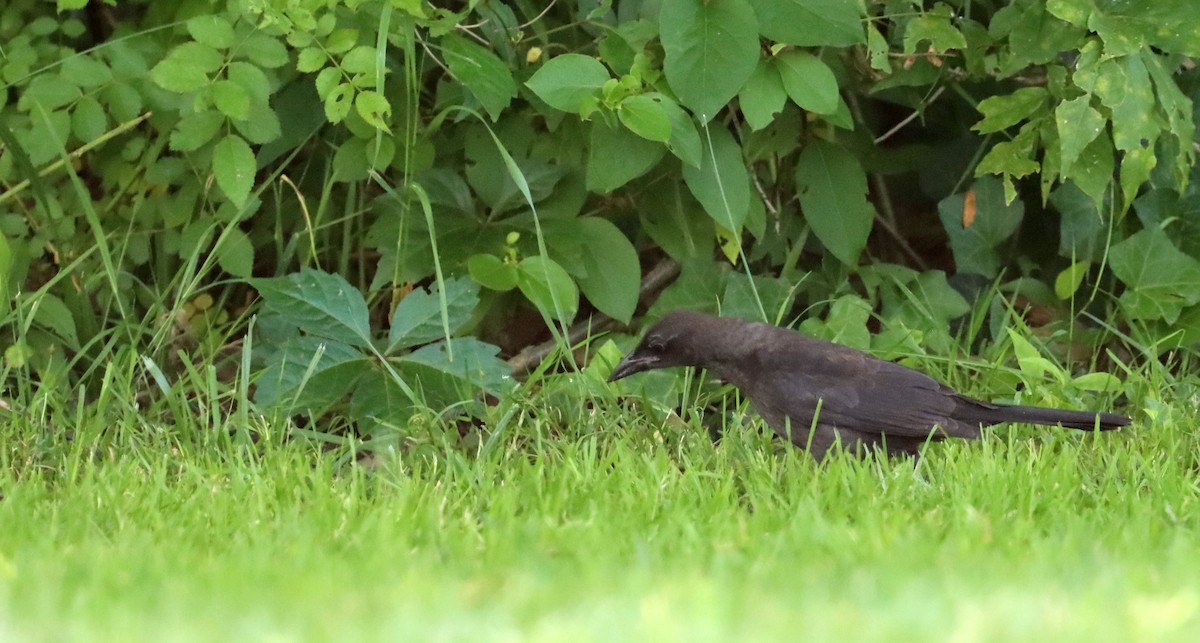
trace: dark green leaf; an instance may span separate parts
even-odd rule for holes
[[[443,37],[441,42],[446,64],[457,79],[475,95],[493,120],[498,119],[501,113],[517,94],[517,87],[508,66],[491,51],[456,34],[450,34]]]
[[[652,96],[644,95],[634,95],[623,100],[618,109],[618,114],[621,122],[631,131],[641,137],[651,141],[665,143],[671,138],[671,123],[661,103]]]
[[[303,268],[299,273],[276,278],[249,280],[262,296],[266,308],[306,333],[363,348],[370,348],[370,334],[368,310],[361,294],[341,276]]]
[[[969,227],[964,227],[964,210],[966,195],[958,194],[943,199],[938,206],[940,219],[949,236],[957,273],[973,273],[992,278],[998,275],[1001,265],[1001,259],[996,249],[1016,231],[1024,215],[1024,204],[1018,200],[1006,206],[1002,183],[993,177],[982,177],[976,181],[971,189],[974,196],[974,217]]]
[[[505,262],[494,255],[483,253],[470,256],[467,262],[467,268],[473,279],[484,287],[499,291],[509,291],[517,286],[518,277],[516,266]]]
[[[421,289],[415,290],[403,298],[392,313],[388,353],[393,354],[398,349],[424,344],[445,337],[440,297],[436,288],[431,292]],[[452,335],[468,322],[478,302],[478,286],[469,280],[461,277],[445,280],[447,321]]]
[[[403,373],[408,371],[409,364],[429,367],[461,381],[463,387],[453,395],[459,400],[480,390],[495,395],[502,394],[512,386],[511,370],[505,362],[497,357],[499,349],[472,337],[450,339],[449,348],[446,342],[440,342],[423,347],[397,360],[397,365]],[[451,395],[449,391],[441,391],[442,395]]]
[[[702,0],[663,0],[659,16],[660,36],[665,55],[663,69],[670,86],[682,103],[704,122],[711,120],[721,108],[733,98],[754,70],[759,58],[758,26],[752,8],[746,0],[723,0],[706,2]]]
[[[780,43],[802,46],[825,46],[844,47],[861,43],[865,40],[860,6],[857,2],[842,0],[750,0],[758,19],[759,30],[762,36]]]
[[[247,234],[238,228],[233,228],[223,232],[221,244],[215,251],[219,265],[223,270],[231,275],[244,279],[248,279],[252,276],[255,252],[253,244]]]
[[[592,122],[586,182],[588,189],[595,192],[610,192],[651,169],[662,157],[665,152],[664,146],[642,138],[623,128],[609,126],[599,118]]]
[[[804,147],[797,162],[796,175],[798,195],[805,218],[816,236],[833,255],[847,265],[855,266],[870,234],[875,214],[874,207],[866,200],[867,186],[866,175],[857,159],[843,147],[819,140],[814,140]]]
[[[806,110],[820,114],[833,114],[837,111],[839,102],[839,93],[837,81],[831,69],[820,59],[806,52],[792,50],[779,55],[775,60],[783,86],[789,96],[797,105]]]
[[[1110,264],[1114,274],[1125,284],[1126,290],[1120,298],[1121,307],[1130,318],[1148,320],[1161,319],[1174,324],[1185,307],[1200,303],[1200,261],[1178,250],[1172,243],[1166,232],[1158,228],[1144,230],[1113,246],[1110,252]]]
[[[747,123],[755,130],[760,130],[773,122],[775,114],[783,110],[788,97],[773,59],[763,59],[758,65],[739,93],[739,105]]]
[[[750,202],[749,177],[740,148],[730,132],[724,126],[708,127],[709,139],[704,146],[699,168],[684,165],[683,176],[689,189],[713,220],[731,232],[740,233],[745,222]]]
[[[523,259],[518,266],[518,286],[527,299],[536,306],[543,315],[561,321],[569,321],[574,317],[578,307],[578,293],[575,283],[561,265],[551,259],[539,255]]]
[[[254,185],[256,166],[254,155],[248,144],[239,136],[231,134],[222,139],[214,148],[212,161],[214,174],[217,184],[231,201],[239,207],[244,206]]]
[[[626,236],[610,221],[596,217],[581,217],[573,222],[583,243],[582,258],[587,274],[577,279],[582,292],[596,308],[607,315],[624,323],[630,322],[638,300],[641,272],[637,252]]]

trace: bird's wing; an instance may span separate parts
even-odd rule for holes
[[[793,429],[807,429],[811,424],[820,401],[819,424],[871,434],[884,434],[920,438],[927,437],[937,425],[945,436],[978,437],[978,426],[967,426],[952,419],[957,397],[953,391],[923,373],[838,345],[808,340],[787,344],[765,356],[756,366],[758,372],[740,387],[755,404],[767,420],[778,428],[789,417]]]

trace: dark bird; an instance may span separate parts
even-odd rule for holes
[[[834,343],[813,338],[786,328],[688,311],[677,311],[668,314],[649,329],[637,347],[614,368],[609,383],[646,370],[680,366],[702,367],[738,388],[775,431],[820,460],[835,443],[853,452],[884,449],[889,453],[915,454],[922,443],[950,438],[979,439],[982,427],[1004,422],[1056,425],[1083,430],[1112,430],[1128,425],[1131,418],[1113,413],[1069,410],[990,403],[968,397],[916,370]]]

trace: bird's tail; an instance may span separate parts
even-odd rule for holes
[[[989,408],[979,408],[981,422],[990,424],[1002,422],[1015,422],[1044,425],[1061,425],[1065,427],[1082,430],[1115,430],[1130,424],[1132,419],[1123,415],[1105,412],[1078,411],[1028,406],[994,404]]]

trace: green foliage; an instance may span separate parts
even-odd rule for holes
[[[1069,329],[1077,312],[1111,320],[1134,340],[1162,352],[1200,339],[1200,301],[1186,281],[1200,255],[1194,140],[1200,36],[1173,26],[1200,22],[1195,2],[1172,0],[1148,6],[1082,0],[916,5],[875,0],[665,0],[661,2],[459,3],[447,7],[402,0],[190,0],[178,3],[91,3],[14,0],[0,10],[0,216],[4,349],[29,375],[66,385],[101,376],[87,351],[126,320],[165,320],[131,341],[163,363],[181,348],[218,341],[254,311],[248,278],[275,278],[318,266],[347,279],[375,320],[408,288],[468,279],[485,289],[482,298],[437,300],[486,329],[535,309],[544,321],[565,324],[594,311],[628,322],[637,308],[642,267],[669,257],[692,266],[703,261],[758,277],[667,301],[704,305],[727,301],[742,315],[844,319],[850,300],[868,305],[885,347],[928,340],[949,351],[953,324],[1006,324],[1006,303],[981,299],[983,280],[993,280],[1017,310],[1031,300],[1051,311],[1052,333]],[[372,399],[387,399],[404,378],[379,378]],[[313,368],[334,369],[348,353],[330,347]],[[200,324],[184,309],[208,296]],[[296,329],[297,346],[315,347],[317,336]]]
[[[254,400],[264,408],[277,408],[289,415],[306,413],[317,417],[335,408],[366,433],[404,429],[412,415],[425,409],[454,410],[456,414],[470,414],[477,393],[497,395],[507,391],[510,381],[508,366],[496,357],[497,349],[471,337],[452,337],[467,324],[478,299],[478,287],[460,278],[446,282],[444,290],[435,294],[418,290],[406,295],[392,312],[391,325],[386,342],[378,342],[370,329],[367,303],[352,285],[338,275],[309,270],[283,277],[251,280],[263,299],[263,328],[256,344],[256,357],[264,368]]]

